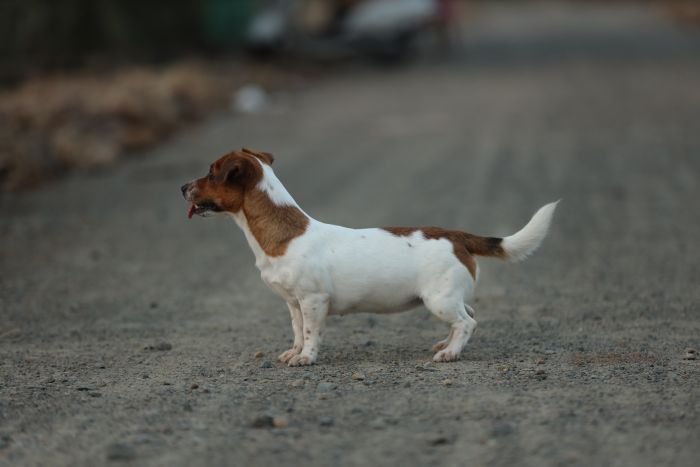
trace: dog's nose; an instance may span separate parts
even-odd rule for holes
[[[184,196],[189,187],[189,183],[188,183],[181,186],[181,191],[183,195]]]

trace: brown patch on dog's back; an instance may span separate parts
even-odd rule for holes
[[[455,255],[458,259],[467,269],[474,280],[476,280],[477,274],[477,265],[476,261],[472,255],[463,246],[453,243],[453,249]]]
[[[256,188],[246,193],[243,205],[243,211],[247,221],[248,227],[267,256],[276,257],[284,255],[290,242],[305,232],[309,223],[309,219],[298,207],[289,205],[281,206],[275,204],[265,192]]]
[[[492,256],[503,258],[507,255],[501,246],[502,239],[494,237],[483,237],[456,230],[450,230],[437,227],[424,227],[420,228],[406,227],[384,227],[383,229],[397,236],[408,236],[417,231],[421,231],[423,235],[426,239],[445,239],[449,241],[453,244],[453,251],[458,260],[467,268],[471,276],[476,280],[476,272],[477,266],[473,255]]]

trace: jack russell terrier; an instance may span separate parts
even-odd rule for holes
[[[274,158],[271,154],[244,148],[225,155],[212,164],[207,175],[181,186],[182,195],[190,204],[188,215],[228,214],[240,226],[254,254],[264,282],[288,303],[294,335],[294,346],[280,355],[279,360],[291,366],[310,365],[316,363],[321,343],[321,333],[327,315],[360,312],[388,313],[403,311],[424,305],[436,316],[451,325],[449,335],[433,347],[435,362],[456,361],[477,326],[470,304],[479,273],[475,256],[489,256],[511,261],[523,260],[538,248],[546,234],[558,201],[548,204],[539,209],[525,227],[513,235],[502,238],[477,236],[462,231],[430,227],[417,228],[397,227],[354,229],[322,223],[312,218],[301,209],[271,169]]]

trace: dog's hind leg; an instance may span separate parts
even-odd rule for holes
[[[448,344],[452,338],[454,333],[454,328],[451,328],[448,336],[444,339],[439,341],[431,347],[432,352],[437,352],[446,348]],[[467,314],[473,319],[475,318],[475,313],[472,307],[465,303],[464,307],[465,306]],[[473,328],[472,331],[473,333]]]
[[[453,331],[451,328],[450,332],[446,338],[437,342],[437,343],[432,346],[431,350],[434,352],[440,351],[446,347],[452,337],[453,333]]]
[[[477,323],[466,311],[462,303],[458,308],[448,316],[452,323],[449,339],[445,347],[434,355],[433,360],[437,362],[446,362],[458,360],[462,351],[476,328]]]
[[[287,363],[293,357],[301,353],[303,348],[304,341],[303,332],[303,317],[298,303],[287,303],[290,312],[292,325],[294,336],[294,343],[292,348],[282,353],[278,358],[282,362]]]
[[[471,313],[467,313],[467,305],[464,304],[462,294],[453,293],[446,295],[441,294],[434,296],[428,294],[424,294],[423,299],[426,306],[432,313],[442,320],[451,324],[451,329],[449,335],[445,340],[435,345],[437,352],[432,359],[437,362],[446,362],[458,360],[462,350],[475,330],[477,323],[472,317],[473,311],[470,306]]]

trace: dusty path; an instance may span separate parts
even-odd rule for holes
[[[579,465],[692,466],[700,456],[700,361],[683,360],[686,347],[700,348],[700,268],[697,242],[700,237],[700,38],[677,32],[648,12],[634,10],[562,12],[577,27],[548,31],[554,41],[529,40],[528,15],[493,10],[483,28],[470,31],[463,56],[450,65],[417,65],[388,73],[359,71],[284,100],[288,113],[240,118],[218,117],[145,157],[98,176],[77,176],[29,194],[0,199],[0,465],[92,465],[119,461],[138,465]],[[324,221],[356,226],[433,224],[497,235],[509,234],[522,225],[540,204],[563,197],[550,237],[535,257],[520,266],[482,261],[482,280],[475,305],[479,328],[460,363],[431,365],[429,347],[448,331],[424,310],[389,316],[360,315],[331,319],[319,365],[292,370],[274,360],[290,344],[291,332],[285,305],[263,287],[240,231],[228,220],[187,220],[178,185],[204,171],[212,157],[243,144],[276,153],[276,171],[307,212]],[[254,428],[254,420],[266,415],[285,418],[288,428]],[[525,21],[521,34],[498,32],[509,21]]]

